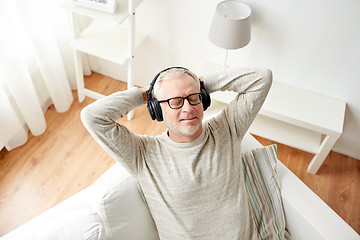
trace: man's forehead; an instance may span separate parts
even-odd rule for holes
[[[199,85],[194,78],[187,74],[183,75],[179,75],[162,82],[162,86],[164,97],[176,97],[181,96],[183,97],[193,93],[198,93],[199,91]]]

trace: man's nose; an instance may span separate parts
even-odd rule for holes
[[[188,99],[184,99],[184,103],[182,107],[182,110],[185,111],[192,109],[193,106],[189,103]]]

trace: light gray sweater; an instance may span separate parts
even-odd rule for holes
[[[181,240],[188,239],[230,239],[258,239],[257,229],[254,223],[245,186],[240,156],[240,142],[262,105],[271,85],[272,75],[268,69],[251,69],[237,68],[226,71],[204,76],[205,87],[209,93],[219,90],[231,90],[239,93],[234,101],[220,114],[204,122],[201,136],[191,143],[178,143],[171,140],[166,133],[155,137],[134,134],[125,127],[115,122],[133,109],[142,105],[143,101],[142,95],[139,89],[135,88],[113,94],[97,101],[84,108],[81,113],[81,118],[85,126],[98,143],[116,160],[122,164],[137,180],[139,189],[150,210],[161,239]]]

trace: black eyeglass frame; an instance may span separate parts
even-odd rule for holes
[[[179,109],[183,107],[185,100],[186,99],[190,105],[194,106],[199,104],[202,103],[202,94],[200,93],[195,93],[191,94],[185,97],[175,97],[164,100],[160,100],[158,101],[159,103],[166,102],[167,102],[170,108],[173,109]],[[181,99],[182,101],[179,107],[173,107],[170,105],[170,101],[174,99]],[[194,95],[198,95],[199,97],[200,102],[199,100],[199,102],[193,103],[189,100],[189,96],[190,97]]]

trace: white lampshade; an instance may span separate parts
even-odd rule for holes
[[[245,46],[249,43],[251,36],[251,27],[250,22],[251,10],[249,6],[245,4],[240,1],[234,0],[227,0],[222,2],[217,5],[212,24],[211,25],[209,33],[209,38],[211,42],[219,47],[226,49],[236,49],[241,48]]]

